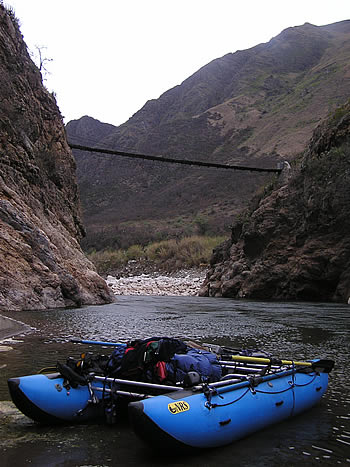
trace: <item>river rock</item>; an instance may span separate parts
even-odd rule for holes
[[[175,273],[165,275],[160,273],[144,274],[133,276],[117,278],[111,275],[107,276],[106,282],[115,295],[150,295],[173,296],[191,296],[198,295],[201,284],[205,278],[206,270],[186,270]]]

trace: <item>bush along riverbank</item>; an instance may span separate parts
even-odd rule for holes
[[[193,236],[177,240],[166,240],[150,244],[145,247],[138,245],[133,245],[126,250],[107,250],[98,252],[94,251],[88,254],[89,259],[94,263],[99,273],[105,278],[109,286],[116,295],[197,295],[206,275],[213,249],[226,239],[222,237]]]
[[[96,267],[99,274],[104,277],[108,275],[112,275],[117,277],[152,273],[161,271],[166,274],[182,270],[189,270],[193,268],[202,268],[208,266],[214,248],[224,241],[226,237],[218,236],[214,237],[202,236],[192,236],[177,240],[173,239],[152,243],[144,247],[140,245],[132,245],[126,250],[114,250],[110,249],[101,251],[95,251],[87,252],[88,257]]]

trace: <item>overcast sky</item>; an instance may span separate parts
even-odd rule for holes
[[[12,6],[21,25],[21,30],[29,49],[34,51],[38,45],[46,58],[53,59],[46,64],[49,71],[45,83],[48,89],[56,93],[58,104],[66,122],[88,115],[101,121],[118,125],[126,121],[149,100],[158,98],[165,91],[179,84],[205,64],[228,53],[252,47],[263,42],[267,42],[287,27],[299,25],[309,22],[316,25],[324,25],[350,18],[350,0],[184,0],[5,0],[5,4]]]

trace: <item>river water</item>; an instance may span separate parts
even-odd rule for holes
[[[32,327],[32,331],[3,342],[14,348],[10,352],[0,352],[0,410],[2,414],[0,433],[0,457],[2,466],[110,466],[114,465],[177,466],[269,466],[350,465],[350,314],[350,306],[332,304],[284,303],[191,297],[120,296],[115,304],[67,310],[20,312],[8,315]],[[55,365],[57,360],[64,361],[68,354],[77,357],[84,350],[96,350],[96,347],[70,343],[71,338],[123,341],[134,338],[155,336],[164,335],[236,347],[263,349],[282,358],[306,359],[316,357],[335,359],[336,365],[330,376],[329,388],[321,403],[308,412],[252,435],[227,447],[178,456],[171,452],[166,455],[150,451],[132,432],[125,421],[112,427],[94,424],[77,426],[45,427],[38,426],[16,411],[8,401],[7,378],[34,373],[43,367]]]

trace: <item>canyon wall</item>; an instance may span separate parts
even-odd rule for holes
[[[265,187],[265,194],[255,200],[250,207],[233,226],[230,240],[214,251],[209,272],[200,294],[206,296],[263,299],[329,301],[349,302],[350,293],[350,219],[349,215],[350,193],[350,102],[336,110],[327,121],[317,127],[307,150],[292,166],[286,179],[279,179],[275,186]]]
[[[106,303],[112,300],[108,287],[82,252],[79,243],[84,231],[80,216],[80,205],[75,170],[75,162],[67,142],[62,118],[54,97],[43,85],[41,73],[31,60],[19,29],[17,20],[12,12],[0,5],[0,74],[1,78],[0,97],[0,311],[40,309]]]

